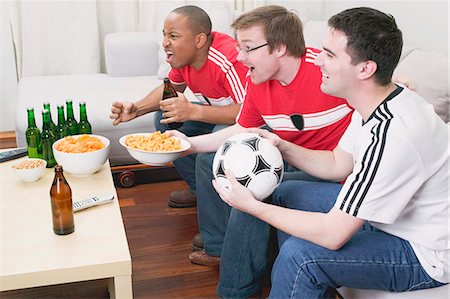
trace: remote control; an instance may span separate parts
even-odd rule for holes
[[[73,211],[76,212],[84,209],[103,204],[112,202],[113,198],[114,200],[114,195],[108,194],[105,195],[95,196],[81,201],[73,202]]]
[[[0,152],[0,162],[5,162],[14,159],[22,157],[27,155],[28,153],[27,149],[26,147],[22,147],[20,148],[15,149],[4,151],[5,152]]]

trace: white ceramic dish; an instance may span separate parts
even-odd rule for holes
[[[36,158],[26,158],[28,159],[18,161],[11,166],[14,172],[22,181],[31,183],[36,181],[40,179],[43,175],[45,171],[47,163],[45,160]],[[26,163],[28,161],[39,161],[41,165],[39,167],[29,168],[18,169],[17,166],[22,163]]]
[[[106,146],[104,148],[95,151],[83,153],[68,153],[62,152],[56,149],[56,147],[64,138],[58,140],[52,145],[53,149],[54,156],[57,163],[62,166],[64,171],[74,175],[89,175],[94,173],[98,171],[105,163],[108,158],[110,147],[110,143],[109,139],[103,136],[97,135],[89,135],[97,138]],[[72,138],[78,138],[83,135],[76,135]]]
[[[154,166],[162,166],[177,159],[181,154],[183,152],[189,149],[191,145],[187,140],[181,139],[177,137],[172,137],[180,140],[182,149],[175,151],[167,151],[153,152],[141,150],[130,147],[125,144],[125,141],[128,136],[132,136],[141,135],[148,136],[153,133],[135,133],[123,136],[119,139],[119,143],[126,148],[132,157],[138,161],[143,164]]]

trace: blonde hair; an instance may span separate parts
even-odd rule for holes
[[[235,30],[247,29],[256,26],[262,26],[270,51],[271,52],[276,46],[285,45],[290,55],[296,57],[302,57],[305,52],[305,46],[302,23],[297,14],[293,11],[288,11],[285,7],[277,5],[269,5],[265,6],[259,7],[240,16],[232,23],[231,27]]]

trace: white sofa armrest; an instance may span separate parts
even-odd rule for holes
[[[105,53],[106,71],[109,76],[114,77],[143,76],[156,75],[159,66],[158,57],[158,42],[159,44],[158,34],[151,32],[125,32],[123,33],[111,33],[105,36]]]

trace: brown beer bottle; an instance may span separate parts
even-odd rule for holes
[[[63,174],[63,169],[61,165],[56,165],[54,169],[55,169],[55,176],[50,190],[50,194],[52,211],[53,229],[56,235],[66,235],[74,232],[74,221],[72,201],[72,194],[71,189]]]
[[[165,77],[167,78],[164,78],[164,89],[163,93],[162,100],[178,96],[176,91],[175,89],[170,82],[169,78]],[[169,123],[168,126],[171,129],[176,129],[180,128],[183,124],[182,122],[171,122],[173,123]]]

